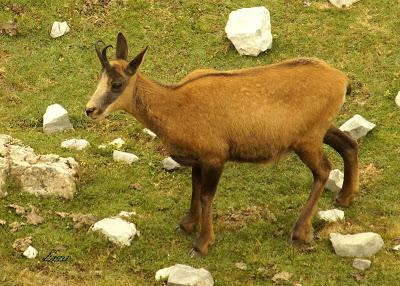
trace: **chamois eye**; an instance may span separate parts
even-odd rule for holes
[[[122,83],[120,82],[112,82],[112,90],[120,90],[122,86]]]

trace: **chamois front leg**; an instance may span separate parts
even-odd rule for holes
[[[198,166],[192,168],[192,191],[191,204],[189,212],[186,216],[184,216],[180,222],[179,226],[183,231],[187,233],[191,233],[195,228],[198,224],[200,219],[201,213],[201,205],[200,201],[201,185],[201,170]]]
[[[296,151],[300,158],[309,168],[312,172],[314,179],[313,188],[307,202],[300,215],[292,231],[291,237],[293,244],[297,247],[302,248],[308,245],[313,239],[312,224],[311,226],[312,219],[316,211],[318,202],[322,193],[331,169],[330,164],[328,160],[323,153],[321,147],[306,146],[305,149],[297,150]]]
[[[195,255],[198,254],[203,255],[207,255],[209,246],[213,243],[214,239],[214,235],[212,221],[212,204],[213,200],[217,187],[219,181],[223,170],[223,164],[220,164],[212,166],[201,166],[201,192],[200,199],[202,211],[201,214],[201,227],[200,234],[198,238],[194,243],[191,255]]]

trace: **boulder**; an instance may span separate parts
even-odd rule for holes
[[[186,265],[178,264],[174,265],[174,266],[162,269],[157,272],[155,277],[156,281],[167,281],[167,285],[180,286],[196,286],[200,285],[205,286],[214,286],[214,281],[209,271],[208,271],[203,268],[197,269]]]
[[[144,127],[143,132],[151,137],[151,139],[155,139],[157,136],[154,132],[149,129],[145,128]]]
[[[36,249],[31,246],[27,246],[29,247],[23,252],[23,255],[29,259],[33,259],[37,256],[38,252]]]
[[[331,233],[330,238],[336,254],[340,256],[347,257],[368,257],[372,256],[376,253],[382,248],[384,244],[383,240],[379,234],[370,232],[344,235],[337,233]]]
[[[395,99],[395,102],[398,107],[400,107],[400,91],[399,91]]]
[[[340,170],[336,169],[335,169],[330,172],[329,177],[326,183],[325,188],[330,190],[334,192],[339,192],[341,189],[343,185],[344,175]]]
[[[165,158],[162,162],[163,168],[169,171],[172,170],[176,169],[181,167],[181,165],[175,161],[170,157]]]
[[[376,126],[375,124],[368,121],[363,117],[360,115],[356,114],[342,125],[341,125],[339,129],[344,132],[348,133],[350,137],[356,140],[363,137]]]
[[[371,261],[370,260],[355,258],[353,261],[353,267],[359,270],[363,270],[362,271],[369,269],[371,265]]]
[[[329,0],[329,2],[333,5],[338,8],[348,7],[355,3],[359,1],[360,0]]]
[[[233,11],[229,14],[229,18],[225,28],[225,31],[229,40],[231,40],[237,51],[242,55],[258,56],[262,52],[272,48],[272,40],[273,40],[271,31],[270,14],[268,10],[265,7],[261,6],[260,7],[244,8]]]
[[[61,132],[65,130],[68,130],[73,128],[72,124],[70,122],[67,110],[64,109],[61,105],[57,104],[53,104],[53,105],[48,106],[45,113],[43,117],[43,132],[48,134],[56,132]]]
[[[106,218],[95,223],[92,228],[92,231],[99,231],[103,233],[109,240],[119,245],[124,246],[129,246],[133,237],[138,233],[134,224],[121,219],[117,217],[112,217],[110,218]]]
[[[329,222],[335,222],[339,220],[344,220],[344,212],[340,210],[336,209],[330,209],[332,210],[320,211],[318,213],[318,217],[323,220]]]
[[[68,139],[70,140],[66,140],[61,143],[61,147],[64,148],[70,149],[74,149],[79,151],[84,149],[90,145],[90,144],[87,140],[81,139]]]
[[[23,146],[21,142],[10,137],[8,141],[0,139],[0,163],[1,173],[11,177],[18,182],[21,187],[22,191],[37,195],[54,196],[59,196],[67,199],[71,199],[76,191],[76,183],[78,168],[78,163],[72,158],[63,158],[57,155],[52,154],[46,155],[37,155],[32,148]]]
[[[116,150],[114,150],[113,153],[113,159],[116,161],[124,162],[130,164],[139,160],[139,158],[135,155],[131,153],[124,152]]]
[[[62,22],[55,21],[53,23],[50,35],[52,38],[56,38],[61,36],[69,32],[70,31],[70,27],[68,25],[66,21]]]

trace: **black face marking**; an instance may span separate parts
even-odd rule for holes
[[[103,95],[101,97],[98,104],[99,106],[99,113],[103,113],[107,108],[110,104],[111,104],[116,100],[117,100],[124,90],[127,84],[125,78],[120,75],[115,69],[116,68],[112,68],[108,70],[102,70],[102,72],[106,72],[108,79],[109,83],[111,86],[110,90],[109,90]]]

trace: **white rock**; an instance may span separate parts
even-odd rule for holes
[[[124,162],[130,164],[139,160],[139,158],[135,155],[131,153],[123,152],[122,151],[114,150],[113,153],[113,158],[115,161],[119,161]]]
[[[27,246],[29,247],[23,252],[23,255],[29,259],[33,259],[37,256],[38,252],[36,249],[31,246]]]
[[[335,222],[339,220],[344,220],[344,213],[342,210],[334,209],[330,209],[332,210],[320,211],[318,213],[318,217],[323,220],[326,221],[331,222]]]
[[[331,4],[337,7],[338,8],[348,7],[355,3],[359,1],[360,0],[329,0]]]
[[[134,215],[136,215],[136,212],[132,212],[122,211],[118,214],[119,217],[123,217],[128,218]]]
[[[118,138],[114,140],[109,143],[109,145],[110,145],[118,149],[119,149],[124,145],[127,143],[121,138]]]
[[[61,147],[63,148],[79,150],[79,151],[84,149],[90,145],[90,144],[87,140],[81,139],[68,139],[70,140],[66,140],[61,143]]]
[[[372,256],[382,248],[384,244],[383,240],[380,235],[372,232],[365,233],[361,233],[350,235],[344,235],[337,233],[330,233],[330,239],[337,255],[347,257],[368,257]]]
[[[68,25],[66,21],[62,22],[55,21],[52,26],[51,32],[50,35],[52,38],[56,38],[61,36],[69,32],[70,31],[70,27]]]
[[[214,282],[213,278],[210,273],[210,272],[202,268],[198,269],[185,265],[179,264],[174,265],[174,266],[162,269],[157,272],[155,277],[157,281],[163,281],[167,280],[167,285],[182,286],[213,286]]]
[[[72,158],[63,158],[57,155],[52,154],[46,155],[37,155],[32,148],[23,146],[19,140],[12,139],[9,143],[0,139],[0,151],[2,155],[0,162],[1,173],[4,173],[13,177],[21,186],[22,191],[37,195],[50,196],[59,196],[67,199],[71,199],[76,191],[76,183],[78,168],[78,163]]]
[[[70,122],[67,110],[64,109],[61,105],[57,104],[53,104],[53,105],[48,106],[45,113],[43,117],[43,131],[48,134],[50,133],[59,132],[73,128],[72,124]]]
[[[396,105],[400,107],[400,91],[399,91],[395,99],[395,101]]]
[[[181,165],[175,161],[170,157],[165,158],[162,162],[163,168],[169,171],[172,170],[176,169],[181,167]]]
[[[340,130],[348,133],[354,140],[358,140],[359,138],[363,137],[376,126],[375,124],[368,121],[363,117],[357,114],[340,126]]]
[[[154,132],[149,129],[145,128],[144,127],[143,132],[147,134],[152,138],[150,139],[155,139],[157,136]]]
[[[0,157],[0,198],[6,197],[7,193],[5,189],[5,183],[8,176],[9,170],[9,162],[7,159]],[[0,155],[1,157],[1,153]]]
[[[395,246],[392,248],[392,249],[396,251],[400,251],[400,244]]]
[[[106,218],[99,221],[94,224],[91,231],[100,231],[111,241],[122,246],[129,246],[131,243],[131,241],[137,232],[136,228],[134,224],[121,219],[122,218]]]
[[[340,170],[336,169],[335,169],[330,172],[329,177],[325,186],[325,188],[330,190],[334,192],[339,192],[341,189],[343,185],[344,175]]]
[[[262,52],[272,48],[272,38],[270,18],[270,13],[265,7],[261,6],[260,7],[246,8],[239,9],[231,12],[227,23],[225,29],[227,36],[232,42],[239,54],[244,55],[258,56]]]
[[[363,270],[362,271],[369,269],[371,265],[371,261],[370,260],[355,258],[353,261],[353,267],[359,270]]]

